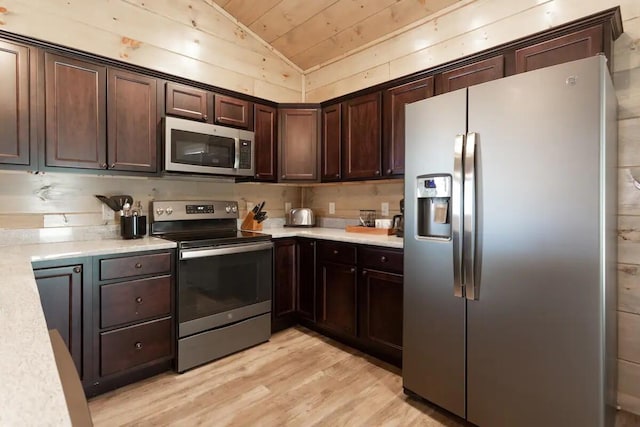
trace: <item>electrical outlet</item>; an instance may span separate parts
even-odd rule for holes
[[[335,214],[335,204],[334,202],[330,202],[329,205],[329,214]]]
[[[382,202],[381,205],[381,215],[384,216],[389,216],[389,203],[387,202]]]
[[[102,220],[107,221],[113,221],[114,219],[114,211],[106,205],[102,203]]]
[[[292,207],[291,202],[285,202],[284,206],[285,212],[285,214],[288,214],[290,211]]]

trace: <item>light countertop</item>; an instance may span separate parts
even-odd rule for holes
[[[343,229],[327,228],[313,227],[309,228],[297,227],[283,227],[281,228],[265,228],[262,232],[266,234],[271,234],[274,239],[289,237],[302,237],[329,240],[359,244],[397,248],[403,249],[403,239],[394,235],[390,236],[348,232]]]
[[[3,325],[0,334],[0,415],[0,425],[66,426],[71,424],[46,325],[32,268],[31,262],[58,259],[171,248],[177,246],[174,242],[147,237],[134,240],[101,240],[7,246],[1,247],[0,267],[3,277],[0,283],[0,325]]]

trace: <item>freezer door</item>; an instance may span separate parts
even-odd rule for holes
[[[601,237],[603,233],[600,214],[607,206],[601,203],[601,117],[600,78],[606,67],[595,57],[500,80],[469,88],[469,132],[476,132],[477,226],[477,248],[479,271],[475,277],[479,290],[478,301],[467,300],[467,420],[480,426],[603,426],[603,361]]]
[[[454,295],[454,246],[451,239],[437,239],[429,240],[417,238],[419,217],[416,198],[417,177],[430,174],[447,174],[454,177],[454,153],[457,135],[465,133],[466,121],[466,89],[406,105],[406,140],[404,266],[403,387],[463,418],[465,414],[465,299]],[[453,206],[460,206],[460,200],[454,200]],[[452,196],[456,197],[455,187]],[[453,230],[454,239],[457,233]]]

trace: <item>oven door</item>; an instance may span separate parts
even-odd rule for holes
[[[181,338],[221,326],[266,313],[271,312],[272,276],[272,251],[273,245],[270,241],[210,248],[188,249],[180,251],[178,274],[178,303],[179,337]]]

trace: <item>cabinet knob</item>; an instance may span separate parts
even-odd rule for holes
[[[81,273],[82,271],[82,267],[78,266],[77,266],[73,268],[73,272],[76,273]]]
[[[355,273],[356,269],[352,267],[350,270],[351,273]]]
[[[138,297],[135,299],[136,303],[141,304],[142,304],[142,300],[143,301],[141,297]]]
[[[286,175],[282,175],[281,178],[284,179],[286,178]]]
[[[138,263],[135,264],[135,268],[139,269],[142,268],[142,264],[138,262]]]
[[[376,170],[375,173],[375,175],[380,175],[380,171],[378,170]]]
[[[136,342],[135,344],[135,348],[138,350],[142,349],[143,346],[141,342]]]
[[[339,173],[335,174],[336,179],[337,178],[341,177],[340,176]]]
[[[107,164],[105,163],[100,164],[98,165],[103,169],[107,169]]]
[[[392,174],[393,172],[393,170],[391,169],[387,169],[387,174]]]
[[[110,169],[114,169],[116,166],[116,165],[114,162],[112,165],[111,163]]]
[[[388,260],[389,259],[385,256],[381,256],[380,260],[382,263],[386,263]]]
[[[206,120],[204,121],[208,120],[208,115],[204,114],[206,115],[203,115],[203,120]]]
[[[312,248],[314,246],[314,242],[310,242],[309,244]]]
[[[367,275],[367,271],[365,269],[362,273],[363,276],[366,276]]]
[[[336,249],[334,249],[333,252],[334,255],[336,255],[340,252]]]

